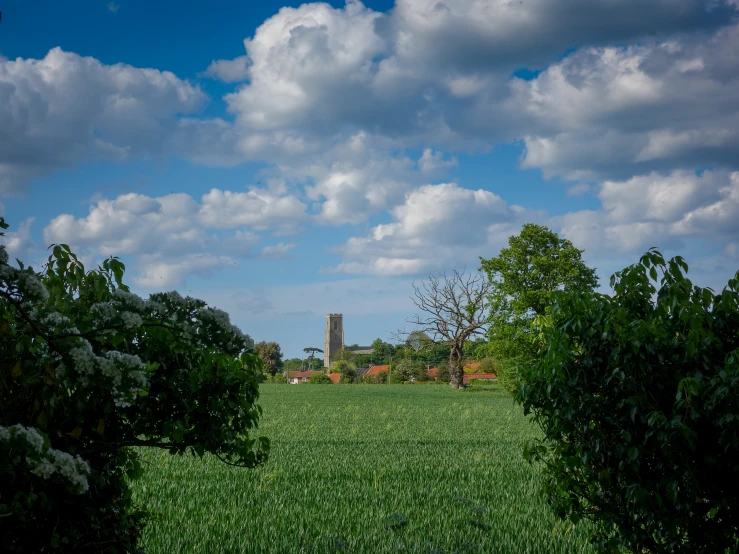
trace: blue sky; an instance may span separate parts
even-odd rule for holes
[[[411,282],[433,272],[464,267],[476,271],[479,256],[492,257],[526,221],[547,225],[575,243],[606,284],[611,273],[631,263],[651,245],[686,258],[696,283],[720,288],[739,266],[739,33],[737,0],[625,0],[617,5],[607,0],[403,0],[359,3],[191,2],[4,0],[0,28],[0,212],[12,226],[5,243],[13,255],[38,266],[50,242],[68,242],[90,265],[113,253],[122,256],[128,267],[128,281],[139,294],[171,289],[202,298],[230,313],[234,322],[256,340],[278,340],[287,356],[298,356],[305,346],[322,346],[325,313],[343,312],[347,344],[386,340],[412,315]]]

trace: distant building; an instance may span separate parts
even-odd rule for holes
[[[324,350],[324,367],[329,367],[331,363],[335,360],[337,354],[342,348],[355,354],[372,354],[374,350],[371,346],[362,346],[346,347],[344,344],[343,314],[326,314],[326,321]]]

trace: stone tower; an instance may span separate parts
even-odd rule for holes
[[[328,368],[338,351],[343,347],[344,343],[343,318],[342,314],[327,314],[326,319],[325,344],[324,347],[324,366]]]

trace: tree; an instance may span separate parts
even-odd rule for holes
[[[314,374],[309,378],[308,383],[313,384],[333,384],[333,382],[327,374],[322,372],[323,373]]]
[[[98,269],[88,272],[66,245],[54,245],[44,273],[9,265],[6,249],[0,245],[0,499],[0,541],[4,552],[134,552],[147,515],[134,508],[126,478],[137,478],[143,471],[135,448],[146,447],[162,448],[173,454],[211,454],[232,466],[253,467],[265,462],[270,442],[254,435],[259,416],[257,379],[262,363],[250,349],[253,341],[230,323],[227,313],[208,307],[205,302],[171,292],[151,295],[146,301],[131,293],[122,280],[125,267],[117,258],[106,259]]]
[[[488,352],[501,362],[502,381],[509,382],[512,389],[517,388],[517,379],[511,374],[520,366],[532,363],[539,346],[534,328],[534,318],[546,316],[558,290],[588,292],[597,288],[598,282],[595,270],[587,267],[581,260],[582,250],[577,249],[569,240],[560,238],[556,233],[545,227],[532,224],[525,224],[519,235],[510,237],[507,248],[502,249],[497,257],[486,259],[481,258],[481,269],[486,272],[490,283],[490,311],[487,337],[489,341]]]
[[[345,360],[340,359],[333,362],[330,367],[329,372],[332,373],[341,373],[341,382],[352,382],[356,379],[357,375],[356,370],[356,366],[352,362]]]
[[[273,341],[269,342],[263,341],[259,341],[255,346],[256,353],[268,369],[271,376],[275,376],[278,368],[282,367],[282,353],[279,344]]]
[[[391,344],[383,341],[378,337],[372,344],[373,352],[372,356],[374,363],[379,365],[386,364],[390,362],[394,352],[394,346]]]
[[[309,354],[308,361],[308,370],[312,369],[314,355],[317,353],[323,353],[324,351],[316,347],[307,347],[302,350],[306,353]]]
[[[291,358],[283,361],[283,372],[292,371],[297,371],[301,369],[304,363],[304,361],[300,358]]]
[[[402,375],[405,380],[410,381],[424,381],[428,379],[427,374],[428,369],[427,364],[416,360],[404,360],[399,362],[394,370],[399,374]]]
[[[689,269],[680,256],[666,263],[660,252],[651,249],[636,263],[611,277],[613,296],[573,291],[559,294],[552,309],[550,322],[545,321],[540,333],[545,345],[540,361],[521,371],[522,383],[517,399],[543,430],[544,440],[528,445],[527,455],[544,463],[547,474],[546,491],[557,515],[576,522],[583,517],[596,522],[595,542],[603,552],[616,552],[623,545],[636,552],[713,553],[736,552],[739,545],[739,328],[739,272],[719,294],[693,285],[683,273]]]
[[[430,276],[428,280],[418,285],[413,283],[414,294],[411,298],[415,305],[422,313],[408,321],[416,327],[415,331],[424,332],[431,342],[445,344],[450,350],[449,362],[450,368],[450,385],[455,388],[463,388],[463,351],[465,342],[474,335],[483,334],[487,322],[486,318],[487,300],[490,293],[490,283],[481,272],[469,275],[455,270],[451,275],[442,274],[437,276]],[[399,332],[406,335],[411,333]]]

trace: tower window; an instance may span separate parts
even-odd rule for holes
[[[336,320],[334,323],[334,330],[338,330],[338,323]]]

